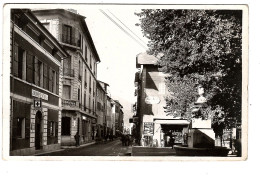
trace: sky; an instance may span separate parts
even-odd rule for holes
[[[83,7],[74,7],[78,12],[80,14],[86,17],[86,22],[93,40],[101,61],[98,65],[97,75],[98,79],[109,84],[110,85],[109,90],[113,99],[120,101],[123,106],[125,126],[128,126],[129,117],[132,117],[131,106],[136,100],[134,93],[135,88],[134,85],[134,78],[136,70],[136,55],[146,51],[148,39],[144,38],[140,27],[134,24],[139,23],[139,17],[133,13],[141,11],[135,7],[123,6],[112,6],[114,7],[107,6],[105,7],[84,5]],[[112,18],[123,28],[135,38],[139,42],[137,42],[130,37],[121,29],[102,13],[100,9]]]

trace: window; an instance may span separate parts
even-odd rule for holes
[[[85,58],[86,62],[88,62],[88,58],[87,57],[88,52],[87,49],[88,51],[87,46],[85,46]]]
[[[78,90],[78,100],[80,103],[80,87]]]
[[[91,111],[91,98],[89,96],[89,114]]]
[[[33,65],[34,57],[31,53],[27,52],[26,63],[26,80],[31,83],[33,83],[34,78],[32,77],[34,76],[33,71]]]
[[[68,85],[63,85],[63,92],[62,90],[63,94],[63,98],[66,99],[70,99],[71,97],[70,92],[71,94],[71,87]]]
[[[84,93],[84,109],[86,112],[86,93]]]
[[[25,118],[18,117],[17,120],[17,137],[20,138],[25,138]]]
[[[81,47],[81,35],[79,31],[78,33],[77,46],[80,47]]]
[[[21,49],[23,48],[18,48],[18,77],[22,79],[23,77],[24,68],[23,70],[23,63],[25,62],[24,53],[25,55],[25,50]]]
[[[46,63],[44,63],[43,66],[43,88],[48,89],[49,85],[48,87],[48,67]]]
[[[48,121],[47,128],[47,136],[51,136],[51,137],[55,136],[56,132],[55,134],[56,129],[55,131],[56,127],[54,126],[56,126],[54,121]]]
[[[85,68],[85,79],[84,84],[85,82],[85,87],[87,87],[87,70]]]
[[[78,78],[81,82],[82,78],[82,72],[81,63],[79,59],[79,67]]]
[[[40,86],[41,82],[41,74],[42,62],[35,57],[34,62],[34,81],[35,85]]]
[[[59,94],[59,72],[55,72],[56,74],[56,94]]]
[[[91,76],[89,76],[89,93],[91,93]]]
[[[92,54],[90,52],[90,68],[92,71]]]
[[[67,25],[63,25],[63,27],[62,31],[63,29],[62,34],[62,42],[70,44],[72,44],[72,27]]]
[[[62,117],[62,123],[61,130],[62,128],[61,133],[61,135],[70,135],[71,134],[70,130],[71,132],[71,118],[69,117]]]
[[[54,92],[55,94],[56,88],[56,75],[55,71],[50,68],[49,69],[49,91]]]

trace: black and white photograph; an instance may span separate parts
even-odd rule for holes
[[[173,161],[178,160],[217,160],[245,161],[248,156],[248,37],[248,5],[184,5],[92,4],[74,4],[5,4],[4,9],[4,40],[3,81],[6,85],[3,89],[3,155],[6,160],[18,159],[31,160],[67,160],[71,157],[82,160],[126,160],[130,161],[151,160]]]

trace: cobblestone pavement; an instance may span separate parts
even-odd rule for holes
[[[129,155],[129,152],[131,147],[126,146],[122,146],[121,141],[119,140],[115,140],[113,141],[103,142],[87,146],[80,147],[76,148],[70,148],[60,151],[38,155],[39,156],[125,156]]]

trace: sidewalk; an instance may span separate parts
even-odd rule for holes
[[[176,151],[170,147],[159,148],[155,147],[147,147],[137,146],[133,146],[132,149],[132,156],[174,156],[176,155]]]
[[[83,144],[77,147],[75,146],[61,146],[60,149],[49,151],[40,151],[34,154],[34,156],[42,155],[55,152],[63,151],[67,149],[80,148],[95,144],[96,144],[96,141],[94,141],[89,143]]]

